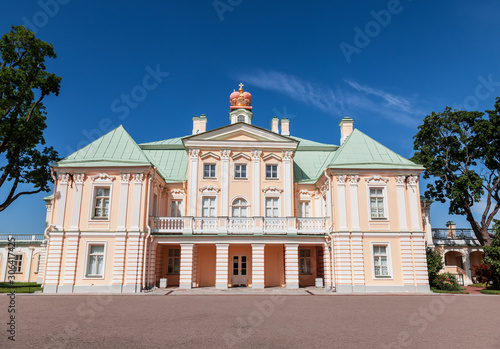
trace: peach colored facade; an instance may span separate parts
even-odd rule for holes
[[[193,136],[137,145],[121,126],[54,166],[55,194],[47,199],[47,258],[42,289],[47,293],[100,292],[139,292],[156,287],[177,286],[181,288],[214,287],[221,289],[239,286],[256,288],[273,287],[295,288],[315,285],[340,292],[429,292],[425,252],[426,233],[420,200],[418,181],[422,168],[392,152],[353,127],[353,120],[345,117],[341,122],[341,146],[323,144],[291,136],[289,119],[281,119],[281,134],[278,119],[274,117],[270,131],[252,125],[251,95],[241,89],[231,95],[230,125],[207,131],[207,117],[193,117]],[[372,159],[359,147],[364,144],[371,148]],[[353,149],[361,149],[361,154],[353,153]]]
[[[0,282],[36,282],[41,283],[43,280],[44,267],[45,263],[46,243],[42,235],[0,235]]]

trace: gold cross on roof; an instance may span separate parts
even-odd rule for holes
[[[239,84],[240,90],[244,90],[243,89],[244,84],[242,83]]]

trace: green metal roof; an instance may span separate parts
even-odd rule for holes
[[[335,150],[340,147],[339,146],[330,144],[321,143],[301,138],[294,136],[289,136],[289,138],[291,138],[300,142],[297,149],[310,150]]]
[[[321,176],[324,170],[332,159],[335,153],[334,151],[302,151],[298,150],[295,154],[293,163],[294,179],[295,182],[306,183],[315,183]]]
[[[139,146],[143,149],[185,149],[182,140],[183,138],[188,137],[186,136],[184,137],[180,137],[163,140],[159,141],[144,143],[139,144]]]
[[[424,168],[405,158],[394,152],[376,141],[360,131],[355,129],[347,138],[341,146],[336,152],[328,167],[329,168],[362,169],[406,169],[423,170]]]
[[[151,163],[137,144],[121,125],[83,148],[75,152],[57,163],[54,167],[66,167],[73,166],[84,167],[107,166],[149,166]]]
[[[160,175],[164,178],[166,182],[179,182],[187,180],[188,164],[188,155],[185,149],[143,149],[144,152],[157,169]]]

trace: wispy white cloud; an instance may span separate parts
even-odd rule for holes
[[[420,123],[422,114],[416,108],[414,99],[400,96],[378,89],[364,85],[352,80],[344,80],[346,86],[333,88],[310,82],[293,75],[275,71],[258,71],[252,74],[249,73],[238,77],[248,84],[267,90],[274,91],[288,96],[319,109],[325,113],[337,116],[355,116],[362,111],[381,116],[409,127],[415,127]]]

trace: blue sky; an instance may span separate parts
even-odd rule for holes
[[[272,116],[290,117],[292,135],[327,143],[339,144],[340,133],[338,123],[343,116],[352,116],[357,128],[403,156],[412,157],[413,137],[424,116],[433,111],[441,111],[447,106],[483,111],[492,108],[495,98],[500,95],[500,56],[498,16],[500,4],[494,0],[441,2],[433,1],[298,1],[272,2],[259,0],[145,1],[42,0],[3,2],[0,17],[0,33],[7,33],[12,25],[24,24],[37,33],[37,37],[54,45],[58,58],[48,63],[48,69],[63,78],[59,97],[51,96],[44,101],[49,116],[45,139],[65,157],[121,123],[138,143],[187,135],[191,132],[193,115],[207,114],[209,130],[228,124],[229,95],[241,81],[253,96],[254,125],[269,128]],[[0,215],[0,233],[43,233],[45,215],[44,194],[21,198]],[[469,226],[463,217],[449,216],[447,205],[435,203],[430,211],[433,227],[443,227],[450,218],[463,228]],[[422,193],[426,183],[421,181]]]

